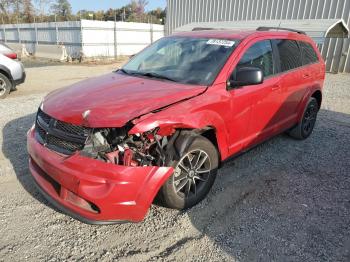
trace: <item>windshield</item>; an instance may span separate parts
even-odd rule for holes
[[[210,39],[183,37],[167,37],[159,40],[141,52],[125,65],[121,71],[127,74],[138,75],[189,84],[204,85],[210,85],[215,79],[217,75],[236,46],[237,40]]]

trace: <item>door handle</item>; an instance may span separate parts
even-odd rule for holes
[[[271,88],[272,91],[277,90],[281,88],[281,85],[279,84],[275,84],[277,85],[273,85]]]
[[[304,80],[305,79],[310,78],[310,74],[306,73],[304,74],[303,75]]]

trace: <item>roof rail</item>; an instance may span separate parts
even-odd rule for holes
[[[268,31],[272,29],[277,30],[282,30],[294,32],[305,35],[307,34],[303,31],[299,30],[297,30],[288,28],[278,27],[274,27],[262,26],[255,29],[258,31]]]
[[[214,28],[211,28],[207,27],[209,28],[203,27],[196,27],[191,30],[193,31],[197,31],[210,30],[214,30]]]

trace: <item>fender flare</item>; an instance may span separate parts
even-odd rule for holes
[[[0,72],[4,72],[5,74],[5,76],[7,76],[10,82],[13,84],[13,80],[10,70],[6,67],[2,65],[0,65]]]
[[[297,110],[298,118],[297,116],[298,124],[302,119],[305,107],[309,100],[316,91],[320,91],[322,95],[322,91],[321,88],[317,87],[313,87],[315,88],[309,88],[307,92],[305,94],[298,107],[298,112]]]

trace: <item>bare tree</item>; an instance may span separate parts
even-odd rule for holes
[[[138,0],[137,3],[137,11],[138,15],[140,15],[144,13],[145,13],[145,9],[149,2],[146,0]]]
[[[71,5],[68,0],[56,0],[56,3],[51,6],[51,9],[54,14],[58,16],[58,18],[63,20],[65,21],[69,20],[72,15],[72,9]]]
[[[23,4],[23,15],[24,21],[28,23],[32,23],[34,20],[35,14],[34,7],[31,1],[32,0],[22,0]]]
[[[41,20],[42,22],[44,19],[44,17],[47,13],[50,8],[50,7],[53,2],[53,0],[35,0],[36,4],[37,3]]]
[[[1,13],[2,21],[7,22],[9,22],[9,18],[10,8],[11,4],[10,1],[6,0],[0,0],[0,9]]]

